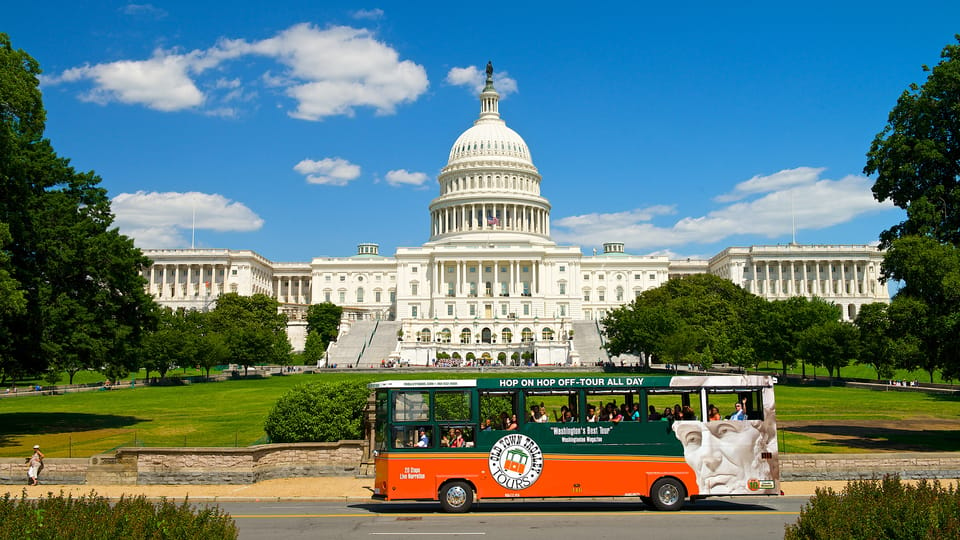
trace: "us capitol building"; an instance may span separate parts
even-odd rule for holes
[[[430,239],[420,247],[399,248],[393,257],[380,255],[377,243],[362,243],[354,256],[315,259],[304,263],[275,263],[250,250],[202,249],[143,250],[154,264],[144,270],[148,291],[162,306],[209,310],[220,294],[234,292],[243,295],[264,294],[278,300],[289,319],[288,334],[295,350],[302,350],[305,339],[307,307],[313,303],[332,302],[345,310],[340,336],[324,360],[331,364],[365,366],[390,361],[424,366],[447,355],[458,359],[508,363],[575,364],[606,360],[598,323],[609,311],[632,301],[640,293],[683,275],[709,273],[726,278],[750,292],[773,301],[799,295],[821,297],[841,307],[844,320],[853,320],[863,304],[890,301],[886,287],[878,279],[883,254],[871,245],[789,245],[729,247],[708,260],[670,260],[664,256],[628,255],[622,242],[605,242],[602,252],[584,256],[579,247],[558,245],[550,239],[550,203],[541,194],[541,177],[524,140],[501,119],[491,65],[480,98],[480,117],[454,143],[438,179],[440,193],[429,205],[431,220]]]

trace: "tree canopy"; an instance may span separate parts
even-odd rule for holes
[[[155,303],[144,291],[145,282],[139,273],[149,262],[135,246],[114,227],[109,198],[95,173],[74,171],[68,160],[57,155],[49,141],[43,138],[45,116],[38,79],[41,68],[25,51],[14,49],[7,35],[0,33],[0,225],[0,365],[0,379],[40,373],[57,366],[130,369],[137,363],[136,352],[144,330],[154,325]]]

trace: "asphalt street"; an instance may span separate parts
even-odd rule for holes
[[[702,500],[688,504],[679,512],[658,512],[637,502],[613,501],[589,501],[483,502],[472,512],[465,514],[444,514],[436,502],[411,503],[353,502],[224,502],[219,505],[235,518],[242,539],[270,539],[277,540],[317,538],[379,540],[421,538],[521,538],[525,540],[654,538],[675,540],[782,539],[785,525],[796,521],[801,507],[809,497],[745,497]]]

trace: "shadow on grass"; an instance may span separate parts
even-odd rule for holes
[[[782,431],[803,434],[818,440],[813,446],[830,447],[846,447],[874,451],[932,452],[955,451],[960,445],[960,430],[936,430],[900,429],[886,426],[838,425],[807,424],[780,428]]]
[[[12,440],[15,436],[26,435],[38,435],[77,432],[123,428],[151,420],[132,416],[80,413],[58,412],[17,412],[0,414],[0,447],[5,447],[14,444]]]

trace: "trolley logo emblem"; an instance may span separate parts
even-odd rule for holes
[[[523,490],[534,484],[541,474],[543,467],[543,454],[538,444],[531,438],[522,434],[512,434],[503,437],[494,444],[489,454],[488,463],[491,475],[498,484],[510,490]]]

